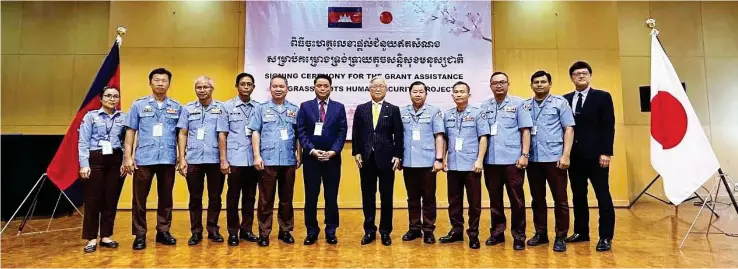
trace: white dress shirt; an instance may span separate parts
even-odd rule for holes
[[[579,112],[577,111],[576,110],[577,102],[579,98],[579,93],[583,94],[582,95],[582,102],[581,104],[583,108],[585,102],[587,97],[590,87],[587,87],[586,89],[580,92],[575,90],[574,93],[574,95],[572,101],[572,110],[575,112]]]

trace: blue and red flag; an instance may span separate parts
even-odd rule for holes
[[[46,172],[48,178],[61,190],[65,190],[75,182],[79,178],[78,144],[79,128],[83,118],[88,111],[99,109],[101,106],[99,95],[105,86],[109,86],[114,87],[120,90],[120,70],[119,47],[119,41],[116,40],[98,72],[89,90],[73,120],[69,126],[65,136]],[[120,103],[117,108],[120,109]]]
[[[328,28],[362,28],[362,7],[328,7]]]

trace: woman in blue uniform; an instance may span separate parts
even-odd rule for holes
[[[84,208],[85,212],[83,222],[82,238],[88,240],[83,252],[89,253],[97,250],[98,229],[101,239],[99,243],[101,247],[118,248],[118,243],[109,238],[112,236],[117,205],[125,177],[122,168],[122,142],[125,132],[125,128],[123,124],[125,114],[116,108],[120,100],[120,95],[118,89],[111,87],[105,87],[99,97],[102,104],[101,109],[89,111],[84,117],[79,130],[79,138],[78,145],[80,169],[79,173],[84,185]]]

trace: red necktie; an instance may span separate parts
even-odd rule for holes
[[[319,113],[321,122],[325,122],[325,101],[320,101],[320,109]]]

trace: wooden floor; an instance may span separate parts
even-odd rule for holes
[[[530,247],[523,251],[513,251],[509,232],[506,244],[492,247],[484,246],[477,250],[469,249],[466,243],[425,245],[419,240],[412,242],[401,242],[401,236],[406,231],[407,215],[405,210],[396,210],[392,247],[385,247],[378,242],[365,246],[360,246],[362,215],[361,210],[342,210],[338,245],[329,245],[322,241],[312,246],[303,246],[304,232],[302,211],[296,211],[296,229],[294,233],[297,243],[291,246],[277,241],[273,232],[270,247],[263,248],[250,243],[235,247],[205,241],[200,245],[190,248],[186,243],[189,235],[188,211],[175,211],[172,232],[179,241],[177,246],[154,245],[154,232],[149,233],[147,250],[134,252],[131,248],[132,239],[130,235],[131,215],[129,210],[119,212],[114,238],[121,243],[121,248],[115,250],[101,249],[91,254],[84,254],[82,249],[86,241],[80,239],[80,230],[16,236],[17,223],[12,223],[1,238],[1,267],[244,267],[503,267],[738,267],[738,238],[721,235],[692,234],[681,251],[678,247],[698,208],[690,204],[681,205],[677,213],[673,207],[657,203],[641,202],[632,209],[617,209],[616,231],[612,252],[599,253],[594,250],[596,242],[569,244],[566,253],[554,253],[549,246]],[[723,216],[715,224],[727,232],[738,233],[738,217],[726,205],[719,205]],[[81,223],[81,217],[77,216],[54,220],[52,228],[74,227]],[[437,237],[446,233],[449,228],[447,210],[439,210]],[[489,234],[489,210],[484,210],[480,238],[483,242]],[[45,230],[49,220],[35,220],[30,223],[36,229]],[[702,232],[706,230],[708,215],[704,214],[695,229]],[[531,212],[528,208],[528,238],[532,235]],[[149,229],[153,231],[154,212],[149,212]],[[551,210],[549,224],[554,220]],[[597,238],[595,227],[592,237]],[[220,221],[225,221],[224,211]],[[591,213],[596,216],[596,208]],[[596,219],[591,222],[596,227]],[[26,232],[34,231],[27,227]]]

